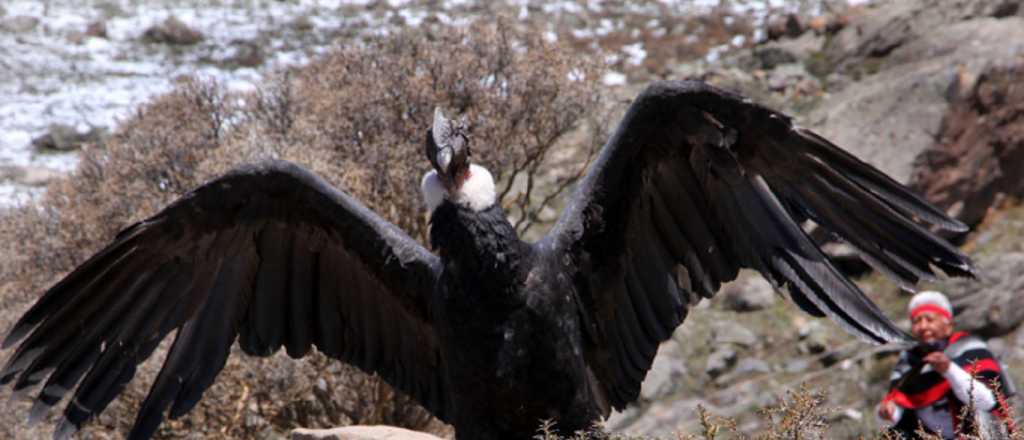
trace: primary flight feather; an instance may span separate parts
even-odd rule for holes
[[[43,294],[7,334],[2,348],[17,347],[0,373],[0,382],[21,391],[41,384],[31,412],[35,419],[70,395],[55,436],[64,437],[105,409],[169,332],[176,337],[128,438],[151,438],[165,415],[176,418],[190,411],[221,370],[236,340],[248,355],[267,356],[283,347],[295,358],[313,349],[377,375],[453,426],[459,439],[530,439],[543,420],[554,420],[561,433],[579,430],[635,400],[658,347],[684,319],[691,304],[711,296],[741,268],[754,268],[810,315],[827,316],[858,338],[877,343],[909,341],[860,290],[839,272],[799,225],[809,219],[856,247],[868,262],[907,287],[939,270],[954,276],[974,276],[975,270],[967,257],[926,228],[967,229],[882,173],[777,112],[699,81],[654,82],[637,98],[578,186],[554,228],[536,244],[521,241],[495,198],[494,183],[486,169],[470,162],[470,141],[464,124],[436,113],[423,146],[434,170],[423,177],[421,189],[430,213],[430,251],[354,199],[297,165],[277,160],[244,167],[197,188],[148,219],[126,228],[108,245]]]

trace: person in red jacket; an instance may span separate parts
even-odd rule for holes
[[[906,439],[918,438],[916,432],[921,425],[927,432],[952,440],[956,432],[962,433],[1012,429],[1007,414],[1005,400],[999,392],[1005,384],[1000,365],[981,339],[963,332],[954,331],[952,306],[944,294],[933,291],[925,291],[913,296],[908,308],[912,324],[911,333],[920,343],[913,348],[902,352],[891,376],[890,390],[878,406],[878,418],[892,433]],[[969,413],[964,408],[973,408],[974,417],[961,417]]]

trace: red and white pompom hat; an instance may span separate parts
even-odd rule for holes
[[[936,291],[922,291],[914,296],[908,305],[908,309],[911,319],[924,312],[933,312],[944,316],[948,319],[952,319],[953,314],[953,310],[950,302],[946,296],[940,292]]]

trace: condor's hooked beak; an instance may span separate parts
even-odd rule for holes
[[[426,146],[426,154],[433,167],[437,172],[442,181],[449,191],[459,187],[467,176],[469,168],[469,160],[470,152],[468,144],[468,138],[462,125],[445,117],[440,109],[436,107],[433,124],[427,135]]]
[[[451,146],[446,145],[439,148],[435,157],[438,165],[439,171],[443,174],[448,174],[451,167],[451,163],[454,156],[453,150]]]

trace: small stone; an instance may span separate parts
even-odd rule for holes
[[[77,45],[83,44],[87,36],[82,32],[77,31],[73,31],[68,34],[66,38],[69,43]]]
[[[0,181],[6,181],[27,186],[41,187],[60,177],[61,173],[47,168],[30,166],[2,165],[0,168]]]
[[[791,52],[782,48],[776,47],[768,47],[761,49],[754,50],[754,56],[758,61],[760,69],[770,70],[782,64],[794,63],[797,61],[797,57]]]
[[[744,358],[739,360],[733,369],[727,373],[715,378],[714,382],[720,386],[728,386],[735,383],[737,379],[753,375],[767,373],[771,371],[770,366],[763,360],[756,358]]]
[[[797,86],[803,79],[811,77],[803,65],[798,63],[779,64],[769,75],[768,82],[769,89],[773,91],[782,91]]]
[[[174,16],[170,16],[162,23],[151,27],[144,32],[143,37],[146,42],[174,45],[193,45],[201,42],[204,38],[202,33],[193,29],[183,22]]]
[[[69,125],[56,123],[49,126],[47,133],[35,138],[31,142],[32,146],[38,150],[45,150],[68,151],[76,150],[87,144],[103,144],[108,134],[107,128],[101,127],[94,127],[84,132],[80,131],[75,127]]]
[[[850,24],[852,20],[850,15],[846,14],[839,14],[837,15],[831,16],[826,26],[825,32],[830,35],[836,34],[841,31]]]
[[[657,354],[641,386],[641,395],[644,400],[652,401],[673,394],[678,390],[681,379],[687,374],[687,364],[680,359],[678,344],[674,341],[670,340],[660,346]]]
[[[734,344],[744,347],[753,347],[757,342],[757,338],[754,333],[734,321],[717,321],[712,323],[711,331],[713,344],[717,345],[728,344]]]
[[[733,371],[737,374],[767,373],[771,370],[770,366],[763,360],[756,358],[744,358],[738,362]]]
[[[1017,14],[1022,4],[1018,1],[1004,1],[996,6],[992,11],[991,16],[995,18],[1003,18],[1012,16]]]
[[[829,22],[829,17],[823,15],[815,17],[808,21],[807,26],[810,30],[820,34],[826,32]]]
[[[705,373],[712,378],[716,378],[724,373],[735,364],[737,356],[736,351],[730,347],[726,346],[722,346],[717,349],[708,357],[706,366]]]
[[[776,406],[779,404],[780,400],[778,396],[768,391],[764,391],[757,394],[755,401],[756,405],[763,408],[765,407]]]
[[[827,331],[819,321],[810,321],[808,324],[799,329],[800,341],[798,345],[798,350],[804,354],[821,354],[829,348]]]
[[[844,420],[842,419],[850,420],[855,422],[859,422],[863,420],[864,415],[861,411],[851,408],[847,408],[837,412],[833,418],[835,420]]]
[[[787,363],[785,367],[785,372],[794,374],[797,373],[801,373],[807,370],[810,365],[808,360],[804,359],[794,359]]]
[[[108,38],[107,26],[105,21],[95,21],[88,24],[84,33],[87,36],[98,38]]]
[[[256,440],[285,440],[288,438],[283,434],[278,432],[272,428],[269,427],[259,432],[256,436]]]
[[[793,38],[799,37],[807,29],[802,19],[798,15],[794,14],[789,14],[786,18],[785,25],[786,36]]]
[[[805,27],[800,18],[795,14],[789,14],[784,18],[771,20],[767,26],[766,31],[767,38],[770,40],[776,40],[784,37],[795,38],[804,33]]]
[[[39,18],[25,15],[18,15],[6,19],[0,22],[0,30],[1,30],[11,33],[24,33],[32,31],[38,26],[40,22]]]
[[[267,422],[257,413],[246,413],[243,419],[244,426],[251,429],[263,425]]]
[[[234,53],[224,60],[224,64],[231,66],[246,67],[256,67],[264,63],[265,55],[259,43],[251,41],[243,41],[239,40],[232,43]]]
[[[306,32],[314,29],[314,24],[310,18],[310,17],[306,15],[302,15],[294,19],[289,25],[293,30],[300,32]]]
[[[758,276],[753,276],[745,279],[730,283],[722,288],[723,303],[724,309],[740,312],[745,312],[761,310],[770,307],[776,300],[776,295],[770,283],[762,277]]]

